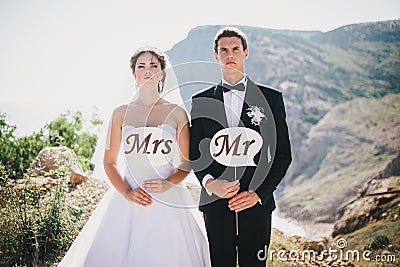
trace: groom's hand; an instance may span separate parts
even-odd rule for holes
[[[238,212],[249,208],[252,207],[260,201],[259,197],[255,192],[251,191],[243,191],[231,199],[228,203],[228,207],[233,211]]]
[[[213,179],[209,179],[206,183],[206,189],[210,191],[216,195],[221,198],[230,198],[234,196],[238,191],[240,189],[240,185],[239,181],[234,181],[230,182],[225,180]]]

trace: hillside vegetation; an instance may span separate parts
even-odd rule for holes
[[[292,215],[296,214],[304,219],[310,219],[333,222],[340,208],[357,195],[361,185],[378,176],[383,171],[385,166],[390,166],[394,161],[399,160],[400,144],[400,95],[396,94],[377,99],[360,98],[338,105],[326,114],[309,132],[307,138],[303,141],[300,152],[301,157],[298,161],[293,163],[296,170],[291,183],[287,183],[280,197],[281,203]],[[396,167],[385,175],[389,176],[400,170]]]

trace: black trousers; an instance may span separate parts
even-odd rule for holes
[[[226,208],[226,210],[211,210],[204,212],[204,216],[210,247],[211,259],[212,267],[235,267],[237,262],[237,254],[240,267],[265,267],[267,251],[270,242],[271,228],[271,211],[269,211],[263,206],[258,203],[251,208],[238,213],[239,223],[239,236],[236,235],[236,218],[235,213]]]

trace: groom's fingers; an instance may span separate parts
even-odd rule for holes
[[[234,191],[238,188],[240,188],[240,185],[239,181],[235,181],[231,182],[228,182],[227,185],[226,189],[230,191]]]
[[[231,199],[228,202],[229,208],[234,207],[245,202],[246,200],[246,194],[247,192],[243,191],[245,192],[242,192],[235,196]]]
[[[236,185],[230,188],[229,187],[229,191],[228,193],[232,194],[230,195],[235,195],[239,190],[240,189],[240,185],[238,182]]]
[[[228,203],[228,207],[233,211],[238,212],[244,210],[253,206],[258,202],[258,200],[254,192],[253,192],[244,191],[239,194],[231,199]]]
[[[225,185],[225,191],[227,191],[227,193],[231,193],[236,194],[239,189],[240,189],[240,185],[239,181],[235,181],[231,182],[226,182]]]
[[[227,185],[228,188],[234,187],[238,185],[239,185],[239,181],[238,180],[229,182],[225,180],[222,181],[222,182]]]
[[[221,197],[222,198],[230,198],[234,196],[239,190],[240,189],[240,185],[239,183],[235,181],[236,182],[229,182],[229,184],[225,184],[225,187],[223,189],[223,193]]]

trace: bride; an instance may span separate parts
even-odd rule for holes
[[[188,117],[185,109],[179,106],[181,100],[177,86],[164,89],[168,70],[166,57],[162,52],[154,48],[146,47],[137,50],[131,58],[131,67],[138,86],[138,92],[131,103],[116,108],[113,112],[102,152],[104,170],[112,185],[58,266],[150,266],[163,266],[167,267],[186,266],[210,266],[209,249],[204,223],[198,210],[186,208],[194,203],[190,193],[181,183],[190,171],[188,159],[189,155],[189,138]],[[118,166],[122,161],[124,168]]]

